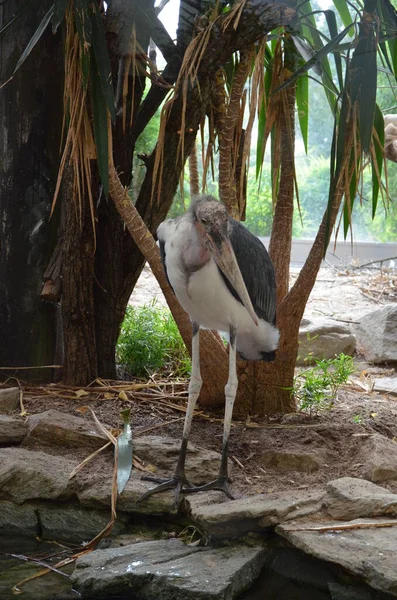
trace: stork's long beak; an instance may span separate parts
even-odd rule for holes
[[[238,264],[236,257],[229,239],[225,236],[221,234],[214,239],[208,232],[207,237],[211,244],[213,257],[216,263],[226,277],[237,293],[242,302],[255,324],[258,325],[258,318],[255,312]]]

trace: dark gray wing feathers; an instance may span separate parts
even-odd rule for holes
[[[166,262],[165,241],[159,239],[159,245],[160,253],[164,271],[169,285],[173,289],[169,279],[166,266]]]
[[[276,323],[276,287],[274,269],[271,261],[266,249],[260,240],[246,229],[242,224],[230,218],[231,226],[230,240],[248,292],[255,311],[259,317],[275,325]],[[227,286],[230,292],[241,302],[241,301],[234,289],[225,277],[221,271],[220,271]]]

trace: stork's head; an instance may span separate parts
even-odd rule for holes
[[[217,265],[234,288],[254,322],[258,324],[257,316],[255,312],[233,249],[230,239],[230,234],[233,222],[229,217],[227,210],[224,204],[216,200],[211,196],[200,196],[193,201],[191,206],[194,222],[198,235],[202,242],[209,251]]]

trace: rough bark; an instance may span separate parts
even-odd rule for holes
[[[198,164],[197,149],[196,144],[193,144],[193,148],[189,157],[189,164],[190,192],[191,196],[199,194],[200,186],[200,180],[199,175]]]
[[[95,306],[95,330],[98,372],[102,377],[116,379],[115,348],[127,304],[137,277],[133,255],[134,250],[131,238],[125,231],[124,224],[112,201],[101,194],[97,217],[97,246],[95,258],[94,302]],[[135,146],[134,128],[139,106],[141,102],[145,86],[145,78],[137,69],[137,62],[143,60],[140,51],[131,57],[130,40],[137,8],[142,11],[142,2],[133,2],[126,11],[124,2],[113,2],[109,5],[107,29],[108,41],[111,61],[113,81],[116,92],[117,114],[113,129],[114,151],[114,160],[123,185],[130,186],[132,178],[132,163]],[[148,48],[150,38],[147,26],[139,22],[136,26],[136,40],[141,48]],[[154,0],[145,3],[148,10],[153,10]],[[123,87],[126,94],[124,101],[122,95]]]
[[[275,267],[277,290],[277,299],[278,305],[287,294],[289,289],[290,260],[291,252],[294,205],[295,166],[294,157],[295,125],[295,109],[296,87],[293,85],[279,93],[280,110],[277,125],[280,131],[279,139],[280,147],[280,168],[279,187],[274,214],[271,237],[269,248],[269,254]],[[296,51],[291,40],[286,41],[285,56],[296,56]],[[283,70],[284,78],[288,77],[292,70],[290,65],[285,65]]]
[[[0,90],[0,341],[0,366],[32,366],[53,364],[55,350],[58,306],[42,300],[40,296],[43,274],[56,242],[57,218],[48,223],[48,216],[54,190],[58,164],[62,98],[62,41],[59,35],[54,36],[48,31],[33,51],[29,60],[8,84]],[[0,83],[4,82],[11,74],[21,53],[32,35],[45,8],[32,5],[18,22],[18,36],[10,30],[0,41]],[[0,6],[0,27],[5,24],[24,3],[18,0],[10,0]],[[42,370],[29,372],[35,377],[51,380],[52,372]],[[29,374],[24,370],[24,378]]]
[[[220,198],[227,207],[230,215],[234,218],[240,220],[240,215],[239,204],[237,195],[238,183],[236,180],[236,171],[239,145],[239,141],[236,137],[236,133],[240,131],[239,122],[241,118],[241,107],[244,88],[251,68],[252,52],[245,50],[240,52],[240,61],[233,82],[229,100],[227,107],[223,114],[219,135],[218,133],[219,145],[219,192]]]
[[[62,312],[63,324],[63,336],[65,347],[65,358],[63,379],[66,384],[75,385],[86,385],[95,379],[98,375],[95,330],[95,315],[93,287],[95,258],[94,251],[94,237],[88,201],[83,203],[81,214],[77,214],[76,205],[73,190],[73,174],[68,166],[64,175],[62,194],[62,199],[64,218],[63,229],[64,233],[63,240],[62,274],[63,280]]]

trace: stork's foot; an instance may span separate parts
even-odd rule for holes
[[[159,484],[159,485],[141,495],[136,502],[136,504],[140,503],[145,500],[152,495],[166,490],[174,490],[174,495],[176,507],[179,504],[180,494],[186,492],[184,486],[191,488],[192,486],[185,476],[174,475],[172,478],[158,478],[150,476],[143,476],[140,480],[150,481],[154,482]]]
[[[194,493],[204,491],[214,490],[223,492],[229,499],[234,499],[234,496],[231,494],[229,486],[228,479],[226,476],[219,476],[217,479],[201,486],[194,487],[192,486],[187,489],[182,490],[184,494]]]

